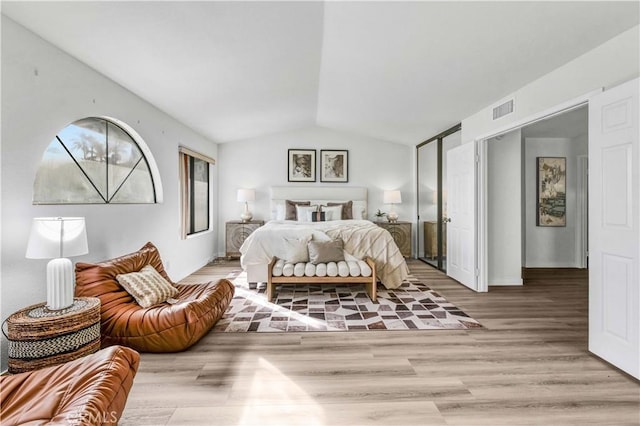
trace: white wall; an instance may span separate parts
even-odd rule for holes
[[[521,285],[522,245],[521,181],[522,177],[521,162],[521,130],[516,130],[499,138],[489,139],[487,148],[488,156],[488,196],[487,200],[488,210],[488,285]]]
[[[1,315],[3,319],[20,308],[46,300],[45,277],[46,260],[29,260],[24,257],[32,218],[38,216],[85,216],[88,230],[89,254],[71,260],[76,261],[99,261],[136,250],[148,241],[154,242],[159,248],[165,262],[169,262],[168,274],[177,281],[202,266],[214,256],[218,230],[183,241],[179,237],[178,174],[178,145],[182,144],[215,158],[217,154],[217,145],[195,133],[127,90],[61,51],[2,15],[2,230]],[[85,116],[110,116],[126,122],[137,130],[151,150],[159,168],[164,191],[164,203],[143,205],[83,205],[32,206],[33,183],[43,152],[56,133],[70,123]],[[218,223],[217,212],[213,212],[213,224]],[[215,166],[212,175],[218,175]],[[6,349],[3,339],[3,356]],[[214,189],[214,201],[218,195]]]
[[[256,188],[256,201],[249,204],[255,220],[270,220],[270,186],[355,186],[368,188],[368,199],[369,219],[373,219],[376,210],[389,211],[389,206],[382,203],[383,190],[392,189],[400,189],[402,196],[402,204],[395,207],[401,221],[413,221],[415,216],[415,194],[414,177],[415,170],[414,147],[384,141],[313,126],[304,129],[219,145],[218,149],[219,161],[219,228],[223,230],[226,220],[238,220],[244,205],[236,201],[237,188]],[[318,170],[320,149],[345,149],[349,151],[348,183],[331,183],[321,182],[317,173],[317,182],[305,183],[290,183],[287,179],[288,148],[303,149],[317,149],[317,157],[316,166]],[[224,232],[218,235],[218,254],[224,256],[225,249]]]
[[[577,202],[578,156],[587,154],[588,150],[587,135],[575,139],[557,138],[525,138],[525,188],[526,254],[525,267],[580,267],[577,263],[578,256],[576,244]],[[567,218],[566,227],[542,227],[536,226],[536,202],[537,194],[536,157],[566,157],[566,212]]]
[[[504,97],[505,101],[515,95],[515,112],[496,121],[492,120],[492,106],[499,104],[500,99],[462,121],[462,139],[465,144],[476,138],[545,110],[603,87],[610,87],[640,76],[640,27],[636,26],[544,76],[530,83],[511,94]]]

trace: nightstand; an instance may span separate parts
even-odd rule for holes
[[[436,259],[438,254],[437,248],[438,244],[437,231],[437,221],[424,221],[424,233],[425,257],[429,259]],[[446,257],[446,222],[443,226],[443,241],[442,245],[443,249],[443,256]]]
[[[264,225],[264,221],[259,221],[255,220],[246,222],[240,221],[230,221],[226,222],[226,258],[240,258],[240,248],[248,236],[259,227]]]
[[[74,299],[74,303],[70,307],[56,311],[47,309],[44,303],[33,305],[16,312],[7,318],[8,358],[8,372],[15,373],[29,371],[67,362],[95,352],[100,349],[100,299],[92,297],[80,297]]]
[[[388,230],[399,248],[401,253],[405,257],[412,257],[412,222],[398,221],[396,222],[374,222],[379,226]]]

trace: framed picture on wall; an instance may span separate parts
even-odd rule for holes
[[[302,149],[288,149],[288,182],[316,182],[316,150]]]
[[[348,182],[348,150],[321,150],[320,170],[321,182]]]
[[[537,226],[550,227],[561,227],[566,226],[566,157],[537,157]]]

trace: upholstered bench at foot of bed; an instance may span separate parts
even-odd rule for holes
[[[369,256],[362,261],[340,262],[340,266],[334,262],[326,264],[299,263],[295,264],[287,263],[274,257],[268,266],[267,301],[273,301],[275,294],[276,285],[283,284],[365,284],[367,293],[373,302],[377,301],[377,281],[375,262]],[[335,271],[330,270],[335,266]]]

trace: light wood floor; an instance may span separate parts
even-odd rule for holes
[[[420,261],[409,261],[411,272],[484,325],[480,330],[278,333],[210,333],[189,351],[177,354],[144,354],[120,425],[529,425],[636,425],[640,424],[640,384],[587,352],[587,282],[585,272],[566,270],[546,274],[527,270],[527,285],[517,288],[491,288],[489,293],[475,294]],[[238,267],[237,263],[204,268],[185,282],[223,277]]]

